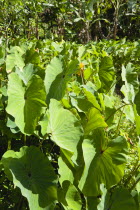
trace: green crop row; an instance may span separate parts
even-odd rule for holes
[[[0,166],[1,172],[0,183],[1,187],[0,196],[0,209],[28,209],[35,210],[46,209],[82,210],[80,209],[95,210],[138,210],[140,203],[140,187],[139,183],[140,177],[139,165],[140,151],[139,143],[140,127],[140,84],[139,80],[140,64],[140,41],[134,42],[129,42],[124,39],[120,41],[112,41],[90,42],[86,45],[83,45],[64,41],[60,42],[54,42],[49,40],[37,41],[39,40],[28,41],[23,39],[11,41],[8,45],[1,38],[0,55],[0,132],[1,162]]]

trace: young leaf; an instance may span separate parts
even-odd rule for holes
[[[100,111],[95,108],[91,108],[88,113],[87,116],[88,121],[86,125],[85,126],[85,135],[87,135],[92,131],[95,129],[103,127],[107,127],[107,125],[104,120],[100,112]]]

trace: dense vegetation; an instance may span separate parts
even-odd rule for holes
[[[43,209],[50,210],[58,209],[77,210],[138,210],[140,206],[140,98],[140,42],[139,38],[140,8],[138,1],[120,0],[105,1],[103,0],[77,1],[54,0],[50,1],[2,0],[0,4],[0,26],[1,30],[0,47],[0,154],[1,158],[0,167],[0,209],[22,210],[26,209],[37,210]]]
[[[1,0],[0,5],[1,8],[0,13],[0,33],[7,39],[11,37],[15,38],[20,37],[31,39],[35,37],[38,39],[41,38],[49,38],[61,41],[62,39],[65,40],[75,41],[81,43],[85,43],[91,40],[96,41],[100,39],[116,39],[126,37],[131,40],[139,38],[140,28],[140,7],[139,0],[68,0],[29,0],[31,1],[23,0]]]

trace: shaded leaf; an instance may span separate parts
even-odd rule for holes
[[[136,94],[134,102],[136,105],[136,109],[139,116],[140,116],[140,89],[139,92]]]
[[[108,90],[109,90],[110,87],[115,78],[115,73],[113,63],[112,58],[108,56],[106,56],[102,58],[101,59],[99,67],[99,77],[102,85],[101,86],[103,89]]]
[[[47,157],[46,157],[41,153],[39,149],[33,146],[29,147],[25,146],[21,148],[19,152],[9,151],[6,152],[3,156],[2,161],[4,166],[6,170],[8,170],[11,174],[13,178],[14,185],[20,188],[22,195],[26,197],[29,203],[29,206],[31,210],[38,209],[47,209],[47,207],[51,205],[57,198],[56,189],[56,181],[57,179],[52,167]]]
[[[137,210],[137,207],[135,201],[128,190],[124,188],[117,188],[113,193],[108,203],[106,204],[106,208],[103,208],[106,210],[110,208],[110,210],[118,210],[116,209],[123,210],[125,209],[130,210]]]

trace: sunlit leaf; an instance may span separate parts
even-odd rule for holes
[[[51,98],[58,99],[56,100],[61,100],[65,93],[66,86],[67,82],[71,79],[72,74],[75,73],[78,66],[78,60],[74,60],[67,64],[67,66],[65,66],[63,61],[59,58],[56,58],[56,57],[52,59],[50,64],[47,66],[45,78],[45,84],[47,95],[47,102],[49,102]]]
[[[134,102],[134,100],[135,96],[138,91],[139,86],[138,77],[137,73],[135,71],[133,65],[132,67],[132,63],[128,63],[126,67],[126,69],[123,65],[122,68],[122,79],[125,83],[126,84],[122,86],[121,90],[125,97],[125,101],[128,102]]]
[[[113,140],[112,139],[106,147],[105,144],[105,140],[103,135],[102,137],[100,132],[94,132],[92,138],[90,139],[85,139],[83,143],[83,152],[85,164],[85,168],[83,174],[79,183],[79,187],[86,196],[96,196],[100,194],[100,183],[104,183],[107,189],[114,185],[118,183],[124,174],[124,170],[126,159],[125,155],[127,152],[127,145],[126,141],[123,137],[119,137]]]
[[[12,71],[13,67],[18,66],[19,68],[23,68],[25,65],[22,55],[24,54],[24,52],[20,47],[16,46],[14,47],[12,47],[9,54],[7,55],[6,62],[6,70],[8,71]]]
[[[69,111],[63,108],[60,102],[56,101],[55,99],[51,99],[49,109],[49,121],[48,126],[45,131],[51,135],[51,139],[60,147],[69,151],[72,153],[76,152],[76,149],[81,137],[83,134],[82,128],[76,117]]]
[[[29,134],[33,133],[38,121],[41,114],[42,107],[47,105],[45,105],[45,103],[46,95],[44,85],[42,79],[38,76],[34,76],[30,81],[27,87],[24,86],[22,81],[20,79],[16,73],[13,73],[9,75],[8,89],[8,104],[6,110],[7,112],[15,118],[15,122],[21,131],[21,132]]]
[[[23,81],[26,86],[27,84],[33,75],[34,71],[34,70],[33,66],[34,68],[33,64],[30,64],[26,65],[23,69],[17,68],[16,67],[16,72]]]
[[[87,135],[92,131],[95,129],[102,127],[107,127],[107,125],[104,120],[102,115],[101,115],[100,111],[95,108],[91,108],[88,113],[87,116],[87,121],[88,121],[86,125],[85,126],[85,134]]]

